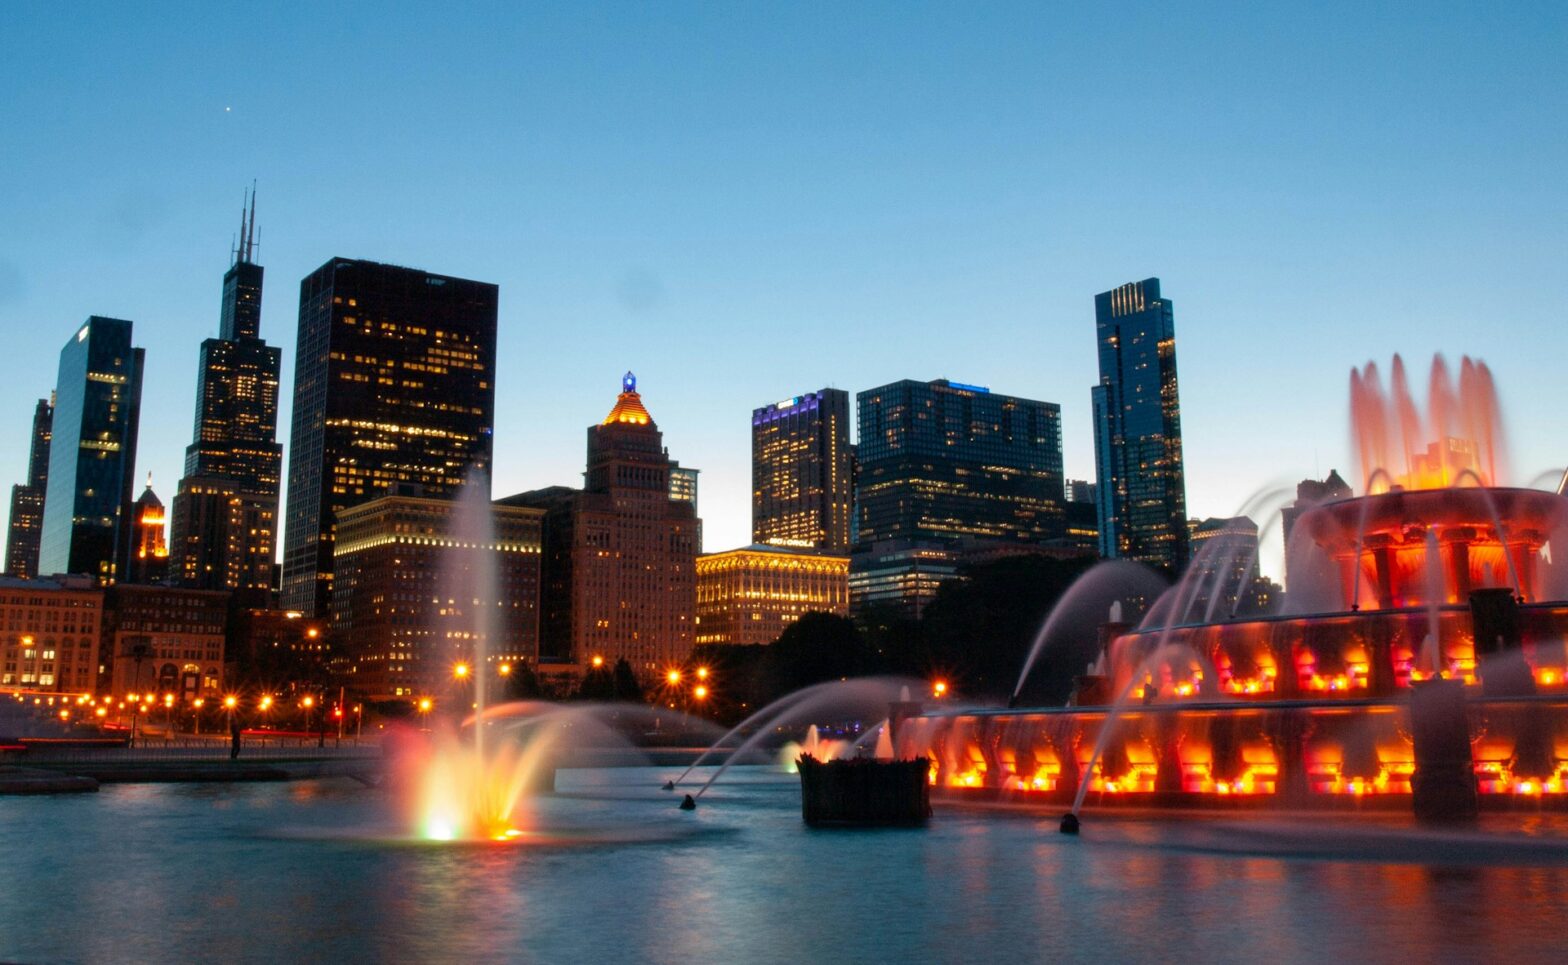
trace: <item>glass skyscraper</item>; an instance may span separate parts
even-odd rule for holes
[[[941,380],[922,382],[906,380],[858,393],[858,458],[859,540],[863,543],[894,539],[947,540],[980,537],[1035,543],[1059,539],[1064,533],[1064,495],[1059,405],[993,393],[987,388]]]
[[[453,498],[471,471],[489,472],[492,452],[498,292],[497,285],[365,261],[334,258],[302,281],[288,479],[287,522],[281,593],[284,607],[324,616],[331,596],[335,513],[398,489],[433,498]]]
[[[1151,278],[1099,294],[1095,297],[1100,381],[1092,390],[1095,442],[1100,553],[1103,557],[1132,559],[1180,572],[1188,561],[1188,538],[1172,302],[1161,297],[1159,279]]]
[[[270,588],[276,537],[282,449],[276,438],[281,349],[266,344],[258,335],[264,270],[254,262],[255,215],[253,194],[243,218],[234,261],[224,276],[219,337],[203,341],[200,351],[193,443],[187,447],[184,472],[172,505],[171,563],[174,576],[184,584],[205,589],[239,589],[264,591]]]
[[[849,440],[849,394],[841,389],[824,389],[755,409],[752,414],[752,541],[761,544],[846,551],[852,544],[851,520],[854,493],[853,453]]]
[[[38,572],[44,574],[84,573],[108,584],[125,571],[130,553],[130,518],[144,356],[144,349],[132,347],[132,321],[93,316],[67,342],[60,357]]]

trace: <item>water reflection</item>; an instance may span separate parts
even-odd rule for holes
[[[537,848],[415,846],[367,840],[362,829],[386,818],[380,794],[344,784],[114,787],[94,797],[6,801],[0,832],[0,960],[432,960],[865,961],[1197,958],[1210,961],[1539,957],[1554,952],[1568,881],[1561,815],[1497,816],[1472,833],[1436,834],[1383,819],[1094,818],[1079,841],[1062,837],[1036,814],[941,810],[927,831],[813,832],[802,827],[793,786],[763,780],[738,782],[693,815],[677,814],[666,796],[596,798],[623,779],[645,789],[674,774],[590,774],[555,804],[630,824],[686,820],[686,835],[653,843]]]

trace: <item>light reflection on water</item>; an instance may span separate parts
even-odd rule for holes
[[[89,796],[4,800],[0,810],[0,959],[100,961],[371,959],[394,961],[902,961],[1203,959],[1207,961],[1546,958],[1559,947],[1560,910],[1568,900],[1568,823],[1559,817],[1496,816],[1474,833],[1431,833],[1388,819],[1317,817],[1308,819],[1088,816],[1081,840],[1057,836],[1052,819],[1015,813],[941,809],[927,831],[813,832],[801,826],[794,784],[765,779],[716,788],[695,814],[677,812],[674,797],[655,790],[663,771],[562,772],[563,795],[542,803],[547,821],[639,830],[656,840],[559,847],[410,845],[365,835],[388,820],[382,793],[347,783],[120,786]]]

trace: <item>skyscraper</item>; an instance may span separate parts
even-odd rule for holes
[[[602,422],[588,428],[587,469],[583,491],[554,487],[503,499],[501,504],[534,506],[545,510],[543,584],[540,629],[542,658],[580,663],[599,656],[611,665],[624,658],[642,680],[652,680],[688,656],[694,641],[695,569],[699,523],[691,503],[671,496],[670,471],[673,463],[662,443],[662,434],[641,400],[633,373],[627,372],[614,407]]]
[[[755,409],[752,414],[752,538],[754,543],[846,551],[854,541],[850,526],[854,499],[853,456],[849,440],[849,394],[842,389],[825,389]]]
[[[1094,417],[1100,552],[1103,557],[1132,559],[1181,571],[1189,556],[1172,303],[1161,297],[1159,279],[1151,278],[1098,294],[1095,298],[1100,381],[1091,391]]]
[[[260,339],[259,328],[264,268],[254,263],[255,201],[253,193],[242,211],[241,228],[233,262],[224,276],[219,336],[201,343],[193,441],[186,449],[185,472],[172,503],[171,566],[174,578],[185,585],[212,590],[226,589],[265,592],[271,585],[271,564],[275,553],[281,452],[276,433],[281,350]]]
[[[125,570],[131,551],[130,514],[145,350],[132,346],[132,321],[93,316],[66,342],[60,357],[38,572],[88,574],[103,583],[111,583]]]
[[[1062,455],[1059,405],[993,393],[987,388],[942,380],[927,382],[906,380],[858,393],[860,542],[992,538],[1039,544],[1060,538],[1064,532]]]
[[[38,400],[33,419],[27,482],[13,486],[12,492],[5,575],[28,580],[37,575],[45,495],[47,483],[54,406],[52,398]]]
[[[284,607],[325,616],[331,594],[335,513],[386,493],[399,484],[411,484],[427,498],[453,498],[472,469],[487,472],[491,463],[498,294],[497,285],[371,262],[334,258],[302,281],[291,436],[282,598]]]

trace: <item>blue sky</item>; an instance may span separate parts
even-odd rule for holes
[[[256,178],[266,287],[262,335],[284,348],[285,388],[291,384],[298,280],[331,256],[367,257],[500,284],[497,491],[579,481],[586,427],[610,409],[621,372],[631,368],[675,458],[703,470],[701,505],[709,551],[748,541],[750,408],[827,385],[857,391],[900,378],[950,378],[1062,404],[1067,474],[1093,478],[1088,388],[1096,380],[1092,295],[1126,281],[1158,275],[1175,309],[1191,512],[1227,516],[1262,486],[1350,467],[1346,387],[1351,366],[1401,352],[1422,370],[1433,351],[1484,357],[1500,381],[1518,481],[1568,462],[1563,291],[1567,289],[1568,15],[1560,5],[1144,5],[1062,10],[1046,4],[303,4],[11,4],[0,7],[0,362],[0,485],[23,479],[31,403],[51,389],[59,348],[89,313],[131,318],[149,358],[138,463],[168,500],[190,437],[198,342],[216,331],[219,289],[244,187]]]

